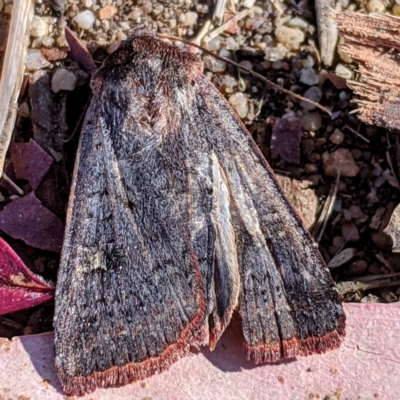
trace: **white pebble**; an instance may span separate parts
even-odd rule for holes
[[[47,47],[51,47],[54,43],[54,38],[50,36],[47,36],[43,38],[42,42],[43,46]]]
[[[49,67],[51,65],[49,61],[44,57],[40,50],[34,49],[28,49],[28,51],[25,59],[26,65],[26,69],[29,71],[34,71],[39,70],[43,68]]]
[[[47,35],[48,31],[48,25],[46,21],[42,18],[38,16],[35,15],[32,20],[31,29],[30,35],[33,37],[41,38]]]
[[[308,22],[307,22],[301,18],[297,17],[293,18],[294,19],[289,20],[287,24],[291,27],[294,28],[298,28],[302,30],[306,30],[308,26]]]
[[[136,20],[140,19],[140,18],[142,14],[141,10],[138,8],[133,8],[133,10],[128,14],[128,18],[132,20]]]
[[[245,118],[248,113],[249,108],[248,106],[248,102],[246,97],[243,93],[239,92],[234,94],[229,97],[229,102],[235,110],[240,118]]]
[[[301,82],[309,86],[315,85],[319,83],[319,77],[312,68],[305,67],[307,68],[303,68],[300,73],[300,82]]]
[[[211,40],[204,43],[204,47],[208,50],[213,51],[219,50],[221,48],[222,42],[221,38],[219,35]]]
[[[386,7],[385,6],[381,1],[377,0],[369,0],[366,6],[366,10],[370,13],[382,13],[384,12]]]
[[[190,27],[196,24],[198,16],[198,14],[194,12],[187,12],[184,16],[183,20],[181,22],[183,27],[184,26]]]
[[[236,50],[240,47],[239,46],[237,42],[233,37],[228,37],[230,38],[226,39],[225,48],[228,50]]]
[[[286,56],[288,52],[287,48],[280,43],[278,43],[277,46],[268,48],[265,51],[265,60],[273,62],[284,59]]]
[[[248,8],[252,8],[254,5],[255,4],[255,0],[244,0],[244,2],[242,4],[243,7]]]
[[[53,75],[51,84],[52,90],[55,94],[62,90],[70,91],[74,90],[77,82],[77,78],[73,72],[72,74],[72,72],[62,68],[63,69],[58,69]]]
[[[84,30],[90,29],[93,25],[96,19],[95,16],[92,11],[88,10],[84,10],[86,11],[81,12],[74,17],[73,20],[81,29],[86,29]]]
[[[213,72],[221,72],[225,71],[226,67],[226,63],[208,54],[203,57],[203,61],[206,68],[209,70]]]
[[[305,35],[300,29],[296,28],[290,28],[285,26],[281,26],[275,29],[275,35],[277,40],[290,50],[300,50],[300,45],[305,39]]]
[[[335,69],[335,74],[345,79],[351,79],[353,74],[353,71],[347,67],[342,64],[338,63]]]

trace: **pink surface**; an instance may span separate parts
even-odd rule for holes
[[[213,353],[205,350],[184,358],[172,366],[169,371],[146,380],[118,388],[102,389],[81,398],[94,400],[125,399],[177,400],[190,399],[230,400],[285,399],[298,400],[323,399],[328,395],[336,395],[338,399],[400,399],[400,306],[378,304],[372,305],[346,304],[345,309],[348,320],[346,339],[340,349],[326,354],[300,358],[277,364],[256,366],[246,361],[243,354],[238,324],[233,322]],[[53,358],[52,333],[19,337],[12,340],[0,339],[0,399],[28,398],[32,400],[65,399],[53,371]]]

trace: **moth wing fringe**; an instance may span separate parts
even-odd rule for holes
[[[339,348],[344,338],[344,320],[341,320],[337,330],[328,333],[321,337],[309,337],[303,340],[297,338],[293,338],[289,340],[283,340],[279,343],[271,344],[264,344],[256,346],[252,346],[246,343],[244,345],[245,354],[248,361],[253,360],[255,364],[268,363],[276,362],[284,358],[294,358],[298,356],[307,356],[315,354],[322,354],[330,350],[333,350]]]
[[[168,370],[170,366],[189,353],[191,345],[200,344],[204,344],[205,333],[203,327],[204,316],[206,309],[206,305],[204,302],[200,311],[182,333],[177,342],[167,347],[159,356],[150,358],[144,361],[137,363],[133,362],[120,366],[115,366],[103,371],[96,371],[87,376],[70,376],[61,368],[56,369],[57,376],[61,383],[64,392],[68,395],[75,395],[79,396],[91,393],[97,389],[103,387],[121,386],[136,381],[145,379]],[[192,333],[197,331],[197,335]]]

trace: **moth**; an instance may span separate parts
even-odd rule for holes
[[[272,362],[285,358],[324,352],[338,347],[345,334],[345,317],[336,289],[317,247],[282,193],[269,166],[239,118],[212,84],[203,74],[203,65],[199,58],[187,49],[180,49],[157,38],[154,31],[139,27],[101,66],[91,79],[93,95],[82,130],[75,166],[57,286],[54,324],[56,372],[66,394],[81,395],[102,387],[125,384],[163,371],[189,351],[191,345],[207,345],[213,350],[229,323],[234,311],[238,309],[241,319],[245,355],[256,363]]]

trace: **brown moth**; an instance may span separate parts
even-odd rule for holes
[[[345,333],[345,317],[334,283],[315,244],[277,185],[271,169],[240,120],[221,95],[202,73],[203,65],[197,56],[158,39],[152,31],[140,27],[108,58],[92,78],[93,97],[83,127],[76,162],[57,286],[54,324],[55,334],[56,370],[66,394],[77,395],[91,392],[97,388],[123,384],[148,377],[164,370],[188,352],[191,345],[207,345],[213,349],[230,321],[234,310],[238,310],[241,318],[245,355],[256,363],[276,361],[285,358],[324,352],[338,347]]]

